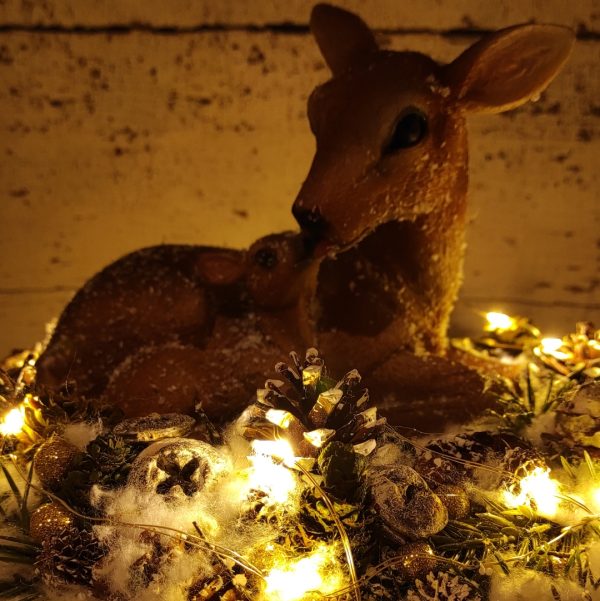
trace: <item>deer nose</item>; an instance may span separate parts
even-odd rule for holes
[[[312,208],[310,209],[296,205],[293,205],[292,212],[304,233],[308,234],[314,241],[319,241],[323,239],[327,229],[327,223],[322,216],[318,208]]]

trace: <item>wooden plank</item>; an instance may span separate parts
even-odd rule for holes
[[[72,291],[63,290],[38,291],[30,292],[25,291],[8,294],[0,294],[0,355],[2,359],[15,349],[31,348],[36,341],[42,341],[46,338],[48,329],[51,327],[53,314],[57,316],[72,296]]]
[[[309,36],[238,32],[210,32],[165,36],[139,32],[117,36],[16,32],[4,35],[0,79],[0,145],[0,350],[31,343],[32,324],[42,324],[55,314],[61,301],[104,264],[133,249],[166,241],[244,247],[263,234],[295,227],[289,208],[312,160],[313,142],[305,117],[305,101],[311,89],[328,75]],[[469,326],[476,309],[486,310],[495,299],[525,308],[562,330],[585,316],[599,322],[600,259],[598,181],[600,83],[596,75],[600,47],[596,41],[579,42],[566,69],[539,102],[506,115],[471,118],[471,204],[474,220],[470,230],[465,282],[455,321],[458,328]],[[469,41],[421,35],[387,37],[393,47],[419,48],[442,60],[457,55]],[[564,308],[555,315],[546,308],[551,304]]]
[[[196,27],[216,25],[239,27],[273,24],[306,24],[313,2],[306,0],[275,0],[259,2],[240,2],[236,0],[202,0],[172,0],[168,3],[161,0],[105,0],[101,2],[90,0],[45,0],[39,3],[28,0],[4,0],[0,5],[0,24],[101,27],[118,25],[141,24],[156,27]],[[559,23],[598,32],[600,14],[599,0],[579,0],[573,3],[562,0],[523,0],[516,2],[488,2],[480,0],[456,0],[450,3],[442,0],[423,0],[408,2],[393,0],[343,0],[335,3],[359,13],[375,28],[407,30],[414,29],[443,30],[457,28],[493,29],[521,22],[536,21]]]

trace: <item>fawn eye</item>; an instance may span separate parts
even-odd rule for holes
[[[387,154],[395,152],[396,150],[413,147],[423,140],[427,133],[428,129],[427,119],[424,114],[416,109],[409,109],[409,111],[402,114],[398,121],[396,122],[392,136],[384,148],[383,154]]]
[[[254,261],[261,267],[265,269],[270,270],[274,269],[278,263],[278,259],[277,252],[273,248],[265,247],[260,249],[255,253],[254,257]]]

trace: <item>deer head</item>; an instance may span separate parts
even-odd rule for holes
[[[574,34],[567,28],[549,25],[520,25],[485,36],[447,66],[417,52],[396,52],[379,49],[371,31],[357,15],[322,3],[314,8],[309,24],[333,77],[315,89],[308,102],[308,116],[316,141],[316,153],[309,173],[294,203],[293,212],[303,231],[317,248],[338,258],[334,266],[323,265],[319,279],[315,317],[321,334],[330,331],[364,340],[377,336],[389,339],[389,348],[401,346],[414,350],[439,351],[444,348],[448,320],[461,280],[468,173],[468,155],[465,115],[472,112],[502,112],[538,96],[562,67],[571,49]],[[345,299],[337,293],[346,280]]]

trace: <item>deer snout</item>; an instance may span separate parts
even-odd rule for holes
[[[311,242],[315,245],[322,241],[326,238],[327,231],[329,227],[327,223],[321,214],[319,208],[307,208],[294,204],[292,211],[293,215],[297,221],[303,233],[308,236]]]

